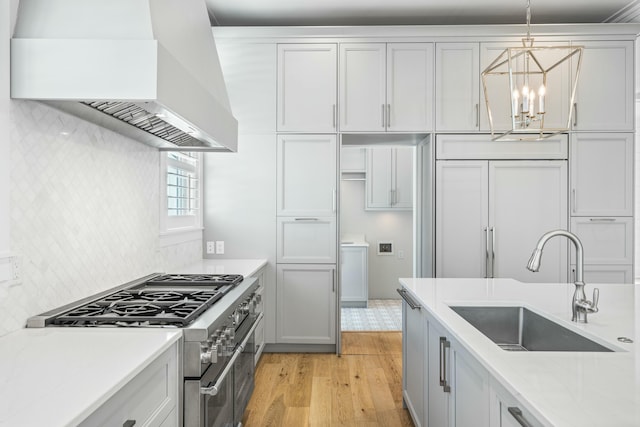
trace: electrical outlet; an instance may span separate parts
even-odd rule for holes
[[[398,253],[398,259],[404,259],[404,252],[403,250],[399,250]]]
[[[214,254],[216,253],[215,248],[215,242],[213,241],[207,241],[206,244],[206,253],[209,254]]]
[[[224,254],[225,249],[224,242],[225,241],[216,241],[215,249],[217,254]]]
[[[12,276],[12,281],[16,282],[20,282],[22,277],[22,259],[18,256],[14,256],[11,258]]]

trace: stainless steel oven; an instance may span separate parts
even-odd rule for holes
[[[238,275],[165,275],[155,274],[134,281],[85,299],[34,317],[28,320],[27,327],[162,327],[181,328],[183,332],[183,353],[182,357],[183,397],[180,409],[185,427],[236,426],[241,423],[242,416],[254,387],[255,328],[263,317],[261,299],[258,293],[258,282],[252,278],[245,279]]]

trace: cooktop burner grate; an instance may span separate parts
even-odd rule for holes
[[[231,287],[227,286],[210,289],[186,290],[175,289],[169,290],[153,290],[149,289],[131,290],[123,290],[82,306],[70,310],[54,318],[52,323],[57,325],[76,326],[102,326],[106,325],[123,326],[170,326],[183,327],[190,323],[225,294]]]
[[[209,274],[166,274],[152,279],[147,282],[147,285],[155,286],[196,285],[236,285],[244,279],[242,275]]]

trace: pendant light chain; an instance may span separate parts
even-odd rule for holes
[[[529,40],[531,39],[530,33],[531,35],[530,28],[531,13],[530,4],[530,0],[527,0],[526,18],[527,28],[527,35],[526,39]]]

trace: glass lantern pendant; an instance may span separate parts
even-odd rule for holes
[[[506,48],[481,74],[487,113],[493,140],[541,140],[569,130],[573,114],[576,91],[584,46],[534,46],[534,40],[530,34],[530,0],[527,0],[527,35],[522,41],[522,46]],[[571,80],[570,92],[567,86]]]

